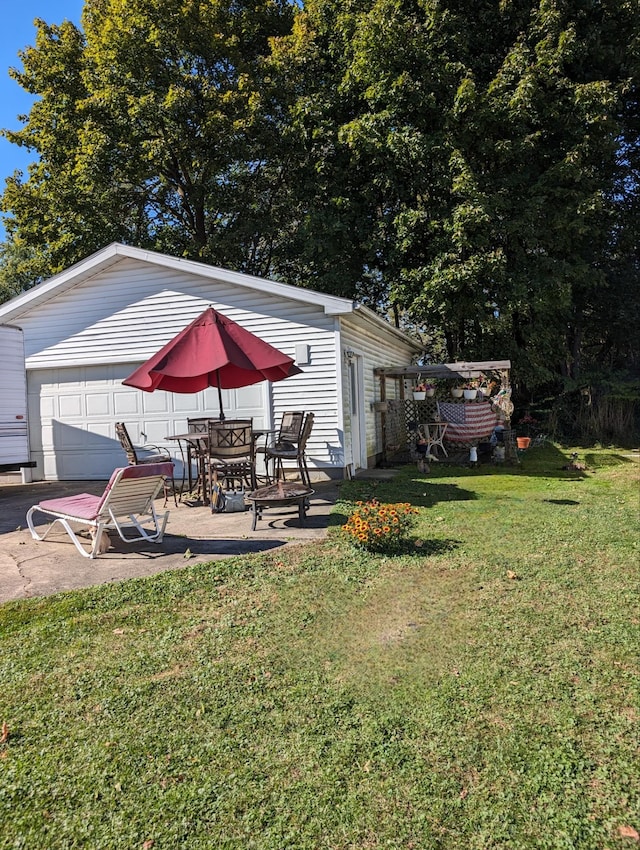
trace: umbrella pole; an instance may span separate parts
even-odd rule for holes
[[[223,409],[222,394],[222,390],[220,384],[220,371],[216,370],[217,383],[218,387],[219,411],[219,418],[221,422],[225,420]]]

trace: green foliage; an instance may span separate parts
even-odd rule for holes
[[[569,375],[578,376],[586,364],[606,357],[613,368],[629,359],[638,362],[638,334],[624,335],[625,319],[638,311],[638,267],[631,241],[637,232],[637,50],[633,9],[629,3],[593,4],[482,3],[406,4],[385,0],[338,8],[332,0],[310,1],[296,21],[303,35],[291,41],[289,58],[308,80],[297,104],[320,106],[315,112],[305,108],[302,133],[320,143],[308,149],[336,199],[345,185],[358,200],[360,229],[353,232],[350,251],[359,253],[363,269],[377,282],[373,297],[382,305],[393,304],[412,326],[435,329],[433,355],[452,360],[509,357],[515,366],[516,386],[531,389]],[[332,207],[333,226],[349,229],[345,208]],[[325,96],[328,76],[334,81],[334,98]],[[618,286],[627,288],[624,301],[613,296]],[[323,63],[330,55],[335,61],[328,71]]]
[[[596,363],[612,371],[639,366],[640,289],[637,247],[640,232],[637,4],[629,0],[544,2],[354,0],[309,0],[304,6],[281,0],[130,0],[86,0],[82,31],[68,23],[56,27],[40,22],[35,46],[21,53],[23,68],[12,76],[38,98],[21,130],[4,134],[39,157],[28,173],[9,178],[2,200],[12,261],[3,274],[14,288],[61,270],[109,241],[120,240],[362,300],[423,339],[434,360],[512,359],[515,393],[523,397],[537,389],[559,391],[565,378],[578,379]]]
[[[396,552],[408,546],[407,534],[414,524],[417,511],[408,503],[383,504],[374,499],[366,502],[359,501],[355,509],[342,527],[342,531],[347,539],[358,548],[362,548],[370,552]]]
[[[24,70],[12,74],[29,91],[40,96],[22,130],[4,133],[10,140],[30,148],[40,157],[25,182],[19,174],[9,179],[3,198],[9,239],[18,238],[36,250],[31,277],[56,272],[108,242],[118,240],[230,266],[267,270],[272,227],[256,233],[256,215],[264,225],[266,207],[273,211],[273,194],[280,179],[279,166],[270,164],[270,150],[279,144],[270,86],[262,71],[270,40],[290,28],[291,8],[287,2],[202,3],[198,0],[132,0],[88,0],[83,15],[83,33],[70,23],[51,27],[39,21],[36,45],[21,54]]]

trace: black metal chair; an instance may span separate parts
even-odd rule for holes
[[[208,431],[209,422],[220,422],[219,418],[205,417],[187,418],[187,431],[191,434],[202,434],[202,439],[193,438],[187,442],[187,458],[186,463],[188,475],[189,489],[190,493],[194,488],[193,473],[193,466],[195,463],[197,470],[196,486],[199,492],[204,489],[202,477],[206,470],[206,466],[208,451],[207,447]]]
[[[116,421],[115,426],[116,433],[127,458],[129,466],[145,465],[155,463],[169,462],[173,463],[173,459],[168,450],[152,444],[146,444],[141,447],[136,447],[133,442],[124,423]],[[169,495],[173,495],[174,501],[177,507],[177,498],[174,478],[172,473],[171,481],[166,478],[164,486],[165,506],[168,500]]]
[[[278,429],[275,433],[275,439],[272,435],[272,442],[266,445],[256,447],[256,455],[264,455],[264,462],[266,479],[266,483],[271,483],[271,477],[268,471],[268,462],[274,458],[267,453],[272,450],[293,450],[299,441],[302,431],[305,415],[304,411],[285,411],[282,415]]]
[[[306,445],[312,430],[314,422],[314,413],[307,413],[305,417],[297,440],[291,441],[284,440],[280,443],[276,442],[273,446],[268,446],[265,450],[265,456],[266,462],[273,461],[273,480],[279,479],[286,480],[284,461],[290,461],[294,464],[293,468],[298,470],[301,479],[304,484],[310,487],[310,477],[306,459]]]
[[[206,467],[207,465],[208,491],[210,495],[214,492],[214,484],[216,480],[223,481],[227,488],[237,483],[242,487],[246,486],[252,491],[256,488],[254,441],[252,431],[252,419],[240,420],[210,421],[208,425]]]

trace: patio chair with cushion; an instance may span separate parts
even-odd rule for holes
[[[274,432],[265,431],[264,436],[272,435],[272,441],[256,448],[256,454],[264,456],[266,475],[266,481],[270,482],[271,479],[268,472],[268,461],[274,458],[266,453],[272,450],[294,450],[301,436],[305,415],[304,411],[285,411],[282,415],[278,429]]]
[[[301,432],[297,441],[283,441],[280,445],[276,444],[266,448],[265,453],[266,461],[273,460],[273,479],[286,479],[284,461],[292,461],[299,474],[302,481],[306,486],[310,486],[310,477],[306,459],[306,445],[312,430],[314,422],[314,413],[307,413],[305,417]]]
[[[127,457],[129,465],[134,466],[167,462],[174,463],[168,450],[149,443],[141,447],[135,447],[123,422],[115,422],[116,433]],[[169,495],[173,495],[177,507],[177,498],[173,472],[171,477],[166,479],[164,486],[165,506]]]
[[[207,455],[206,462],[209,494],[214,493],[214,482],[220,480],[228,488],[237,484],[242,488],[246,485],[251,491],[256,487],[255,470],[254,441],[252,431],[252,419],[238,420],[210,421],[208,426]]]
[[[126,544],[142,540],[160,544],[163,538],[169,513],[157,514],[153,503],[166,482],[173,474],[173,463],[165,462],[115,469],[102,495],[98,496],[85,493],[72,496],[42,501],[29,509],[26,518],[32,537],[37,540],[44,540],[57,522],[63,527],[80,553],[83,557],[94,558],[100,553],[103,532],[114,529]],[[37,511],[52,519],[44,534],[40,535],[34,527],[33,516]],[[88,551],[78,536],[86,528],[91,532],[92,542]],[[124,532],[132,529],[133,533]]]

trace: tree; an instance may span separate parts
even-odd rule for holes
[[[615,369],[638,360],[640,345],[627,320],[640,314],[639,260],[639,46],[635,0],[313,0],[300,7],[275,0],[88,0],[83,18],[84,34],[70,24],[52,28],[40,21],[36,46],[23,53],[24,70],[14,76],[39,98],[22,130],[6,135],[40,155],[25,182],[19,174],[8,182],[3,198],[16,273],[31,280],[55,272],[113,238],[359,299],[411,328],[426,330],[449,359],[511,358],[517,382],[528,389],[580,378],[596,363]]]
[[[297,101],[306,136],[324,142],[310,151],[319,170],[335,169],[324,193],[336,201],[348,186],[364,238],[351,241],[352,267],[359,270],[360,286],[368,276],[380,284],[375,294],[419,325],[441,329],[450,359],[510,356],[521,382],[533,387],[563,375],[578,376],[596,339],[614,339],[598,322],[612,320],[613,262],[629,291],[637,280],[637,263],[621,262],[637,225],[636,185],[630,155],[620,157],[621,148],[637,152],[637,25],[632,2],[458,0],[375,0],[338,5],[332,0],[310,0],[303,13],[305,38],[289,44],[300,70],[313,69]],[[336,202],[332,209],[333,228],[349,219]],[[323,74],[323,58],[334,65]]]
[[[36,46],[22,53],[24,70],[13,75],[30,92],[40,96],[22,130],[4,133],[12,141],[30,148],[40,156],[25,182],[19,174],[10,179],[2,199],[3,210],[12,214],[7,223],[9,239],[17,237],[37,249],[31,275],[55,272],[109,241],[119,240],[252,271],[268,270],[270,243],[278,223],[269,227],[268,212],[281,178],[269,161],[269,150],[278,144],[272,92],[263,71],[271,37],[289,31],[292,9],[284,0],[185,0],[88,0],[83,15],[84,34],[70,23],[52,27],[39,20]]]

